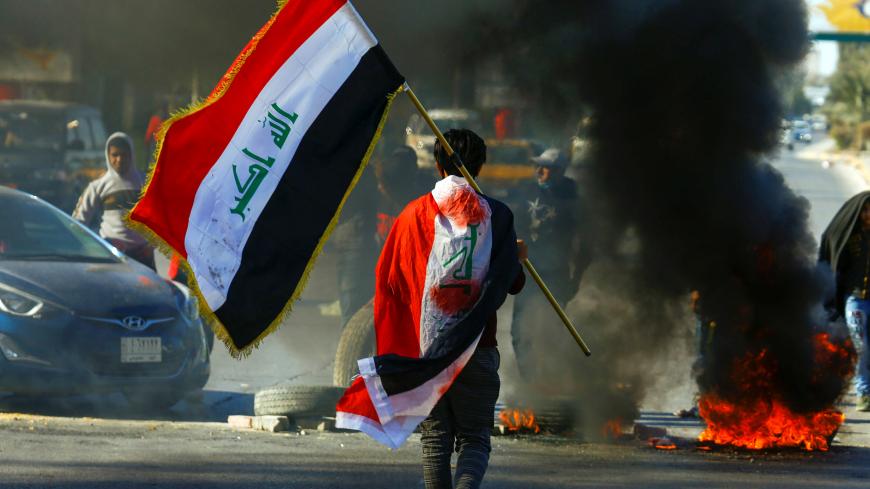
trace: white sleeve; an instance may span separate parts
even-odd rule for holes
[[[102,213],[102,201],[99,197],[94,182],[91,182],[86,188],[80,197],[75,209],[72,214],[72,217],[81,222],[88,227],[96,230],[99,226]]]

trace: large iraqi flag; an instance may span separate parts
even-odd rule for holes
[[[461,177],[450,176],[438,182],[432,192],[410,203],[397,218],[384,245],[376,270],[374,309],[377,355],[358,362],[360,372],[337,405],[336,426],[343,428],[361,430],[391,448],[398,448],[425,418],[463,369],[476,348],[487,321],[503,303],[510,288],[520,272],[512,213],[503,203],[477,194]]]
[[[180,255],[193,278],[203,314],[212,318],[217,333],[234,355],[243,355],[276,328],[302,290],[315,259],[336,222],[342,206],[365,167],[393,100],[404,81],[350,2],[343,0],[290,0],[279,4],[279,10],[249,42],[206,101],[169,120],[159,133],[156,162],[142,196],[128,220],[158,244]]]

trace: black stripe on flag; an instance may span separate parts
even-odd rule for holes
[[[375,135],[388,102],[388,95],[396,91],[405,81],[379,45],[375,45],[363,56],[357,66],[317,117],[304,136],[287,170],[256,222],[243,251],[241,264],[229,288],[226,302],[214,312],[238,347],[244,348],[255,340],[279,315],[302,278],[304,271],[354,177]]]

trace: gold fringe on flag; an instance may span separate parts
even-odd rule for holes
[[[344,205],[350,194],[355,187],[367,165],[380,137],[395,97],[402,91],[404,87],[399,87],[387,96],[387,102],[376,131],[353,179],[339,206],[306,266],[302,276],[291,296],[279,314],[255,340],[246,345],[236,345],[232,340],[227,330],[209,307],[196,281],[194,273],[184,254],[175,249],[146,225],[130,218],[131,214],[135,211],[135,206],[124,218],[127,225],[142,235],[166,256],[179,255],[180,265],[188,278],[188,286],[197,298],[201,317],[207,322],[218,339],[224,343],[233,358],[240,359],[247,357],[257,348],[265,337],[277,330],[293,309],[293,303],[297,301],[305,287],[315,263],[338,221]],[[289,0],[278,0],[276,11],[267,22],[252,38],[207,98],[193,103],[181,110],[175,112],[161,126],[156,136],[156,146],[153,159],[140,195],[140,200],[146,193],[156,170],[166,134],[173,123],[206,108],[221,98],[230,86],[243,65],[265,35]]]

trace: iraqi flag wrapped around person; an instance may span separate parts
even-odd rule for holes
[[[279,10],[249,42],[207,100],[170,119],[159,132],[156,162],[143,195],[129,216],[129,222],[164,248],[181,256],[200,298],[202,313],[211,318],[217,334],[234,355],[244,355],[276,328],[302,290],[315,259],[336,222],[342,206],[366,165],[393,99],[405,82],[349,1],[343,0],[291,0],[279,3]]]
[[[462,370],[474,352],[486,324],[504,301],[510,287],[521,272],[511,211],[502,203],[478,194],[461,177],[449,176],[436,184],[433,191],[410,203],[397,218],[384,245],[376,270],[374,313],[377,356],[358,361],[360,372],[337,405],[336,426],[363,431],[390,448],[398,448],[426,417]]]

